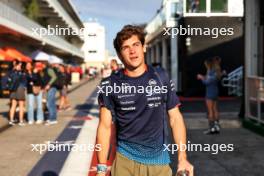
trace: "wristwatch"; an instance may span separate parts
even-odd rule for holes
[[[107,171],[107,165],[105,164],[97,164],[97,173],[106,173]]]

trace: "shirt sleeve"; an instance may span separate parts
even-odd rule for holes
[[[50,85],[51,85],[56,81],[57,77],[55,71],[53,69],[49,68],[48,71],[48,73],[51,78],[49,82],[47,83]]]
[[[167,99],[166,103],[167,111],[181,105],[180,100],[179,102],[179,97],[177,96],[176,91],[175,85],[172,80],[169,80],[167,86]]]
[[[98,103],[100,107],[106,107],[108,110],[113,111],[114,107],[114,103],[113,102],[111,93],[107,92],[106,93],[107,87],[107,86],[111,86],[110,83],[110,81],[106,79],[102,80],[100,84],[97,88],[99,89],[97,90],[98,96]]]

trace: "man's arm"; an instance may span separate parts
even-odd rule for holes
[[[97,152],[97,153],[99,164],[106,164],[110,145],[111,128],[112,122],[112,118],[111,111],[109,110],[105,107],[101,107],[100,110],[100,118],[98,127],[97,132],[97,144],[100,144],[101,146],[101,150]],[[101,176],[101,175],[103,176],[105,174],[97,174]]]
[[[181,113],[180,112],[178,107],[174,107],[176,108],[171,109],[168,111],[170,126],[171,126],[174,139],[175,143],[179,146],[178,155],[178,171],[185,170],[189,171],[189,175],[192,176],[193,176],[193,166],[188,162],[187,157],[186,151],[181,150],[180,146],[182,145],[180,144],[186,144],[186,130],[183,118]]]
[[[49,68],[48,71],[48,75],[51,77],[47,85],[46,85],[44,89],[47,91],[49,90],[51,86],[56,80],[56,79],[60,79],[58,78],[57,77],[55,71],[53,69]]]
[[[58,78],[57,78],[56,74],[54,70],[50,68],[49,70],[48,68],[48,73],[51,78],[48,83],[48,85],[52,85],[56,80],[57,79],[60,79]]]

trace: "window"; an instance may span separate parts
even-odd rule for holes
[[[180,3],[176,2],[174,3],[172,3],[171,6],[171,12],[170,17],[173,18],[179,18],[179,13],[182,13],[180,11],[181,7],[180,9]]]
[[[205,13],[206,11],[206,0],[186,0],[186,12],[191,13]]]
[[[227,0],[211,0],[211,12],[214,13],[219,13],[228,12],[227,4]]]

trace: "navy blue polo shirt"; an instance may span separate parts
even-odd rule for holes
[[[98,100],[100,106],[103,106],[110,110],[115,118],[116,127],[117,131],[118,151],[130,159],[147,164],[168,164],[167,158],[164,162],[164,152],[163,152],[165,140],[164,129],[164,120],[166,118],[167,111],[179,105],[179,100],[176,94],[175,87],[171,80],[167,76],[157,76],[157,71],[152,66],[148,66],[147,70],[139,77],[129,77],[125,75],[123,70],[120,71],[103,80],[100,85]],[[163,161],[159,161],[160,158]],[[165,158],[168,156],[167,153]]]

